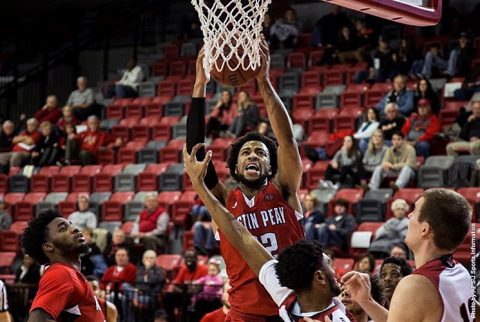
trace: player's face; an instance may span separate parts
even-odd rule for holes
[[[82,254],[88,252],[88,246],[85,239],[79,229],[70,222],[63,218],[55,218],[51,223],[47,225],[48,233],[48,241],[63,255]]]
[[[391,298],[398,284],[403,277],[399,266],[394,264],[389,263],[384,265],[382,270],[380,274],[379,284],[384,294],[387,298]]]
[[[358,304],[358,303],[353,301],[349,292],[345,289],[343,289],[339,297],[341,301],[350,312],[354,315],[359,315],[363,310]]]
[[[414,252],[422,237],[422,223],[419,222],[419,215],[421,211],[421,208],[424,202],[424,198],[423,197],[416,201],[416,202],[411,213],[408,216],[409,219],[407,235],[406,234],[405,242],[410,249]]]
[[[237,175],[242,183],[252,188],[257,188],[264,184],[266,180],[271,173],[270,166],[270,158],[268,149],[266,145],[259,141],[249,141],[244,144],[240,150],[237,161]]]

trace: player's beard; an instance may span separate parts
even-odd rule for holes
[[[238,174],[237,176],[237,180],[248,188],[251,189],[255,189],[255,190],[259,189],[266,184],[269,175],[265,174],[254,180],[247,180],[242,174]]]
[[[63,254],[79,254],[77,255],[87,254],[89,251],[89,247],[87,243],[79,244],[81,245],[70,244],[66,244],[55,241],[53,241],[54,246],[60,250]]]
[[[329,284],[331,291],[334,296],[336,296],[340,295],[341,291],[340,287],[336,282],[334,277],[330,272],[326,272],[327,280]]]

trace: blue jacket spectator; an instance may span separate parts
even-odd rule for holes
[[[393,89],[386,94],[383,98],[376,106],[377,110],[382,114],[383,114],[386,104],[394,102],[398,105],[398,110],[402,115],[407,116],[413,111],[414,107],[414,93],[410,90],[406,88],[407,80],[406,76],[399,75],[394,78]]]

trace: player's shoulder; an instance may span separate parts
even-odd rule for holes
[[[77,274],[77,270],[74,268],[72,266],[60,263],[57,263],[47,266],[42,277],[42,280],[47,280],[60,281],[71,280],[75,279],[75,278]]]
[[[438,293],[435,287],[428,277],[422,275],[416,274],[412,274],[405,277],[399,282],[394,294],[398,299],[408,301],[413,305],[424,305],[433,302],[437,302]],[[416,299],[415,301],[411,301],[412,297]]]

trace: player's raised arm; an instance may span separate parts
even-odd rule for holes
[[[278,173],[275,179],[282,189],[291,195],[295,195],[296,200],[293,205],[289,199],[289,202],[295,209],[300,207],[296,194],[300,186],[301,176],[303,170],[301,160],[296,141],[294,137],[292,123],[285,107],[280,98],[275,91],[269,77],[270,57],[268,46],[265,40],[263,39],[260,52],[262,59],[262,63],[261,70],[257,77],[259,89],[267,110],[269,120],[278,142]]]
[[[202,48],[199,53],[196,63],[196,78],[193,90],[191,106],[187,118],[187,127],[186,140],[188,153],[192,151],[193,146],[199,143],[203,143],[205,136],[205,125],[206,105],[205,101],[206,89],[209,79],[209,74],[205,72],[203,67],[204,49]],[[222,203],[225,204],[227,190],[223,184],[218,179],[213,163],[210,163],[205,178],[205,182],[207,186]],[[205,150],[202,146],[198,151],[196,156],[199,160],[203,160],[205,156]]]
[[[203,148],[203,144],[198,144],[193,147],[191,154],[188,153],[186,147],[184,147],[183,156],[186,171],[190,177],[194,189],[204,203],[213,219],[231,244],[236,248],[254,273],[258,276],[261,268],[264,264],[273,258],[270,254],[258,241],[222,204],[210,191],[203,180],[207,172],[207,168],[212,156],[210,150],[203,161],[198,161],[196,157],[197,150]]]

